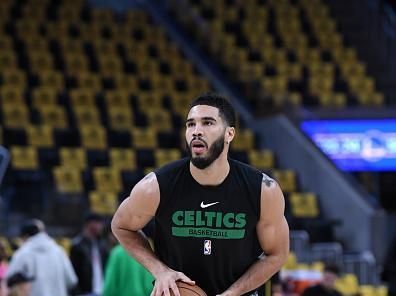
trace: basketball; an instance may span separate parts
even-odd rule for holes
[[[207,296],[207,295],[199,286],[195,285],[190,285],[181,281],[177,281],[179,282],[176,282],[178,288],[181,296]],[[174,296],[173,292],[171,291],[170,291],[171,296]]]

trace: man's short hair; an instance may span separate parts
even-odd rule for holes
[[[340,273],[340,270],[338,266],[334,264],[326,264],[324,268],[324,271],[327,272],[333,273],[337,275],[337,277]]]
[[[235,127],[236,123],[236,116],[234,108],[230,102],[223,96],[219,94],[212,92],[208,92],[198,96],[190,105],[190,109],[195,106],[200,105],[206,105],[214,107],[219,109],[219,116],[226,122],[229,127]]]
[[[88,212],[84,217],[84,224],[86,224],[92,222],[104,222],[104,217],[101,215],[97,213],[93,212]]]
[[[22,224],[22,225],[20,229],[20,236],[26,236],[30,237],[36,234],[45,230],[45,226],[43,222],[41,220],[37,219],[31,219],[26,221]]]

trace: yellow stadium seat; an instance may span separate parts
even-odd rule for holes
[[[158,79],[151,79],[151,83],[153,87],[153,89],[157,91],[161,91],[164,94],[168,94],[168,95],[174,92],[175,88],[174,82],[172,77],[170,76],[158,76]]]
[[[147,74],[147,73],[151,74],[155,74],[158,73],[159,69],[158,63],[156,60],[148,59],[136,59],[135,62],[138,73],[143,74]]]
[[[295,192],[296,190],[296,176],[294,171],[290,170],[273,170],[272,172],[272,176],[280,185],[280,186],[284,192],[288,193]]]
[[[102,85],[100,77],[96,74],[91,73],[87,72],[76,73],[77,83],[79,88],[84,89],[89,89],[98,92],[102,89]]]
[[[314,270],[321,272],[323,272],[325,267],[325,266],[324,262],[320,261],[316,261],[311,263],[311,269]]]
[[[56,90],[52,88],[48,87],[40,87],[32,90],[32,103],[34,107],[38,109],[44,106],[52,105],[53,106],[57,105],[57,96],[58,94]]]
[[[89,149],[98,149],[102,150],[107,148],[107,139],[106,130],[101,126],[81,126],[80,130],[80,134],[82,147]]]
[[[1,52],[0,50],[0,73],[4,73],[6,71],[4,70],[12,69],[16,69],[17,67],[17,60],[16,56],[14,52],[10,50],[11,51],[5,51]]]
[[[81,176],[81,172],[79,168],[74,168],[69,166],[67,167],[57,167],[53,168],[53,174],[57,191],[60,193],[73,194],[79,194],[83,193],[83,184]]]
[[[363,296],[376,296],[375,290],[374,286],[370,285],[361,285],[359,289],[360,294]]]
[[[318,94],[319,100],[320,105],[327,108],[341,108],[345,107],[346,103],[346,97],[344,93],[340,93],[326,92],[326,91]]]
[[[152,109],[160,110],[163,108],[162,101],[162,97],[160,94],[153,92],[149,92],[147,93],[142,93],[138,94],[137,99],[138,105],[140,110],[144,112],[144,111]]]
[[[173,92],[170,96],[172,100],[172,108],[173,112],[181,116],[183,116],[183,118],[187,115],[191,102],[191,98],[186,94]]]
[[[287,91],[287,86],[288,82],[285,76],[276,76],[272,78],[266,77],[265,76],[262,80],[262,85],[265,91],[272,96],[285,96]]]
[[[293,251],[290,251],[288,255],[286,263],[284,264],[282,268],[288,270],[293,270],[297,268],[298,260],[297,262],[297,257]]]
[[[24,18],[37,20],[38,21],[43,21],[45,18],[46,14],[46,10],[39,6],[35,5],[33,3],[31,4],[22,6],[22,14]]]
[[[33,54],[38,52],[42,53],[44,52],[48,52],[49,48],[48,44],[48,40],[45,37],[41,36],[32,36],[29,38],[25,38],[24,43],[27,48],[28,52],[28,54]]]
[[[308,84],[310,94],[315,95],[319,95],[322,93],[329,93],[332,91],[334,82],[334,78],[332,77],[319,76],[315,77],[311,77],[309,81],[309,86]]]
[[[371,94],[362,92],[363,93],[359,93],[358,99],[362,105],[367,105],[376,106],[380,107],[384,105],[384,96],[382,93],[376,92]]]
[[[107,191],[106,192],[98,191],[94,191],[89,193],[89,196],[90,210],[98,214],[112,216],[115,212],[117,208],[118,204],[117,195],[116,193]]]
[[[237,130],[236,135],[232,142],[231,143],[231,148],[232,150],[241,151],[252,150],[254,147],[254,141],[255,141],[253,132],[250,130]]]
[[[284,49],[264,48],[261,51],[261,53],[264,59],[268,64],[275,65],[283,63],[287,61],[287,57],[286,52]]]
[[[157,168],[158,167],[160,167],[170,162],[180,159],[181,155],[181,153],[179,149],[156,149],[154,152],[155,160]]]
[[[32,36],[38,36],[40,35],[39,28],[39,21],[37,21],[33,19],[24,19],[22,18],[15,22],[15,27],[18,38],[19,37],[22,39],[28,38]]]
[[[101,124],[99,112],[95,106],[77,106],[73,108],[73,112],[78,126],[85,126],[89,125],[93,126],[97,126]]]
[[[126,107],[118,106],[114,106],[116,107],[112,107],[108,108],[108,115],[109,125],[111,129],[116,130],[127,130],[131,129],[134,125],[133,114],[131,110]]]
[[[63,91],[65,86],[65,83],[64,78],[62,73],[58,71],[51,71],[47,70],[49,71],[44,71],[36,73],[37,74],[39,78],[40,86],[45,87],[49,87],[54,89],[58,91]]]
[[[26,130],[28,142],[29,146],[40,147],[46,147],[46,148],[54,146],[54,142],[53,131],[52,127],[47,125],[30,125],[26,127]]]
[[[121,73],[113,73],[112,78],[114,80],[116,87],[117,90],[133,92],[135,92],[139,89],[137,81],[135,77],[134,76]]]
[[[260,169],[270,169],[274,167],[274,155],[272,151],[268,150],[260,150],[262,151],[254,150],[250,150],[249,149],[248,154],[249,163],[254,166]]]
[[[60,43],[60,47],[62,52],[65,53],[72,53],[77,55],[81,55],[84,54],[84,50],[83,45],[81,41],[77,39],[67,38],[61,38],[58,42]]]
[[[29,54],[29,62],[30,68],[32,73],[37,73],[44,70],[50,70],[54,69],[54,63],[51,55],[48,50],[48,52],[33,52]]]
[[[79,32],[81,40],[86,41],[96,40],[100,38],[101,38],[102,30],[102,26],[98,24],[92,23],[84,23],[80,22],[79,25]]]
[[[112,77],[114,73],[122,73],[123,71],[123,66],[121,61],[119,57],[117,56],[109,56],[105,55],[107,56],[102,56],[98,58],[99,68],[99,70],[102,76],[108,78],[106,77],[110,78]]]
[[[347,62],[339,64],[340,70],[344,78],[347,78],[353,76],[364,77],[366,74],[366,67],[364,63],[360,62],[356,62],[348,63]]]
[[[129,109],[131,108],[130,95],[128,91],[122,90],[115,90],[113,91],[109,91],[105,93],[105,100],[107,108],[115,107],[119,107],[125,109]]]
[[[68,6],[69,7],[60,7],[62,8],[58,10],[58,17],[62,22],[62,20],[70,22],[78,22],[80,19],[80,15],[81,11],[77,8]],[[53,36],[55,35],[50,35]]]
[[[145,112],[145,113],[148,120],[148,126],[153,129],[157,131],[169,131],[173,129],[171,114],[163,109],[150,109]]]
[[[172,72],[174,77],[178,77],[183,78],[194,73],[194,67],[191,63],[184,59],[175,59],[171,64]]]
[[[26,78],[26,74],[24,71],[13,69],[9,69],[9,70],[3,73],[2,75],[3,81],[3,85],[9,86],[13,86],[21,88],[23,90],[26,86],[27,79]]]
[[[292,63],[294,64],[289,63],[285,62],[287,63],[282,63],[277,65],[277,72],[279,76],[284,76],[291,80],[301,80],[302,78],[303,69],[301,64],[297,63]]]
[[[286,100],[293,106],[301,106],[302,102],[302,97],[301,93],[297,92],[290,92],[292,93],[288,93]]]
[[[264,69],[264,65],[260,62],[249,62],[251,63],[246,63],[241,65],[240,67],[240,71],[236,73],[237,77],[240,81],[246,81],[248,82],[252,80],[259,80],[262,76],[263,78]]]
[[[84,149],[80,147],[74,148],[65,147],[61,147],[59,150],[60,160],[61,166],[64,167],[70,167],[78,169],[85,169],[87,166],[87,158],[86,153]]]
[[[378,286],[377,288],[376,286],[375,292],[376,296],[387,296],[388,294],[388,287],[386,286]]]
[[[91,107],[95,106],[95,91],[88,88],[83,88],[85,89],[74,89],[70,91],[70,96],[71,102],[73,107],[80,106]]]
[[[95,47],[96,52],[103,54],[111,55],[114,56],[118,54],[116,44],[112,42],[109,42],[109,40],[103,39],[93,40],[94,49]]]
[[[8,51],[12,51],[13,49],[13,42],[12,40],[9,36],[5,35],[1,34],[3,35],[0,35],[0,53],[6,50]]]
[[[151,128],[134,128],[131,130],[131,134],[133,139],[133,145],[135,149],[151,149],[156,148],[158,144],[157,141],[157,135],[155,130]]]
[[[11,149],[11,164],[14,169],[33,170],[38,169],[38,155],[37,151],[35,147],[27,146],[23,147],[19,146],[12,146]]]
[[[82,54],[70,53],[64,53],[64,57],[66,73],[70,75],[76,75],[81,72],[86,72],[89,70],[88,61],[86,56]]]
[[[291,193],[289,197],[290,202],[291,206],[291,211],[294,217],[299,218],[315,218],[319,216],[319,209],[316,196],[312,193]]]
[[[352,273],[346,273],[336,280],[335,286],[338,291],[339,291],[345,295],[353,295],[357,293],[359,289],[359,285],[358,280],[356,275]]]
[[[4,85],[0,90],[0,96],[1,104],[2,106],[11,105],[25,105],[23,90],[18,87],[14,86],[12,86]]]
[[[41,106],[38,106],[38,110],[40,115],[42,125],[43,124],[48,125],[54,128],[58,128],[63,129],[67,127],[68,127],[68,123],[65,110],[63,107],[56,105],[45,105]]]
[[[106,167],[96,167],[94,168],[93,169],[93,177],[94,181],[95,189],[101,192],[120,192],[122,189],[122,185],[121,176],[119,170],[114,168]]]
[[[15,104],[13,105],[4,105],[2,108],[3,118],[3,122],[4,126],[12,128],[20,128],[29,125],[30,121],[29,115],[29,111],[26,106],[26,105],[19,104]]]
[[[109,151],[110,157],[110,163],[111,167],[113,167],[119,170],[134,170],[137,168],[136,155],[135,151],[130,149],[115,148],[111,148]]]

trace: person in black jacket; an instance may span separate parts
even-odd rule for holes
[[[78,236],[73,239],[70,253],[70,257],[78,278],[78,285],[74,292],[75,295],[88,295],[92,296],[101,294],[103,285],[104,269],[108,253],[106,246],[101,237],[104,226],[104,222],[103,217],[95,213],[89,213],[85,218],[82,232]]]

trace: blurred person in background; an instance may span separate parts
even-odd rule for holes
[[[7,287],[6,282],[4,278],[0,278],[0,296],[8,296]]]
[[[72,289],[77,283],[77,278],[69,259],[64,251],[45,231],[45,227],[43,222],[36,219],[26,221],[22,226],[20,232],[23,242],[22,246],[16,251],[12,257],[7,273],[7,282],[17,273],[24,273],[27,277],[34,278],[32,285],[32,291],[31,296],[64,296],[68,295],[68,291]]]
[[[30,277],[23,273],[18,272],[8,278],[7,285],[9,289],[9,291],[8,296],[30,296],[32,291],[32,281],[35,279],[32,277]]]
[[[152,291],[154,278],[151,273],[132,257],[126,251],[118,242],[112,250],[109,256],[105,271],[105,281],[104,285],[103,296],[128,296],[132,295],[149,296]],[[147,236],[149,241],[152,242],[153,228],[153,220],[143,229],[144,234]]]
[[[70,257],[78,278],[78,284],[74,292],[75,295],[101,295],[104,282],[104,266],[105,266],[108,253],[108,249],[105,242],[102,238],[104,227],[104,220],[102,216],[96,213],[88,213],[85,218],[82,232],[78,236],[73,239],[70,251]]]
[[[117,245],[110,254],[105,274],[105,280],[103,292],[103,296],[129,296],[134,295],[145,296],[149,296],[153,288],[153,284],[154,278],[145,268],[126,252],[126,251],[121,245]]]
[[[8,257],[6,251],[5,245],[0,240],[0,279],[3,279],[5,276],[8,266]]]
[[[329,265],[329,264],[325,266],[322,279],[321,282],[313,286],[306,288],[302,294],[302,296],[343,296],[340,292],[335,289],[335,283],[339,276],[339,268],[335,265]]]
[[[6,252],[4,244],[0,241],[0,296],[5,296],[7,295],[5,277],[8,265],[7,255]]]

